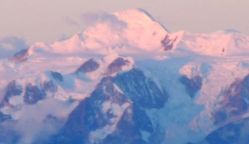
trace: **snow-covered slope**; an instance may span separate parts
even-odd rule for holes
[[[132,53],[140,50],[143,51],[149,51],[151,52],[160,50],[161,44],[160,40],[166,36],[167,32],[161,25],[152,19],[145,13],[139,9],[130,9],[132,10],[123,11],[114,13],[114,14],[103,17],[101,21],[93,24],[87,28],[81,33],[76,34],[67,40],[60,42],[56,42],[50,46],[52,51],[56,53],[73,53],[85,51],[92,51],[102,53],[108,53],[113,50],[118,51],[122,53]]]
[[[187,32],[183,32],[179,34],[179,37],[181,37],[181,39],[178,45],[178,47],[186,48],[197,53],[202,54],[213,56],[228,56],[241,55],[248,54],[248,50],[249,38],[248,36],[238,32],[234,31],[230,31],[226,30],[227,31],[220,31],[208,34],[192,34]]]
[[[183,31],[170,33],[158,22],[142,9],[133,9],[113,13],[94,16],[95,22],[83,31],[74,35],[69,39],[48,44],[39,42],[28,47],[12,48],[11,55],[0,57],[0,143],[27,144],[111,144],[150,144],[154,143],[163,144],[196,144],[203,143],[216,144],[215,140],[220,142],[233,140],[229,143],[246,144],[248,131],[242,127],[247,124],[249,101],[249,83],[248,79],[249,69],[249,36],[233,31],[220,31],[208,34],[195,34]],[[240,132],[236,134],[237,140],[230,137],[221,137],[238,121],[236,127]],[[6,46],[0,52],[6,52]]]

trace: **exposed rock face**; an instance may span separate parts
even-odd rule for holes
[[[21,136],[17,132],[10,128],[2,127],[0,124],[0,143],[5,144],[13,144],[18,143],[18,140],[19,142]]]
[[[99,62],[97,62],[93,59],[89,59],[89,60],[82,64],[76,71],[76,73],[87,73],[92,72],[98,69],[100,65],[97,63]]]
[[[53,93],[57,92],[57,86],[53,81],[49,80],[42,83],[40,87],[29,83],[29,84],[26,85],[25,89],[15,81],[11,81],[6,87],[6,90],[3,98],[0,104],[0,106],[4,106],[6,104],[10,104],[9,101],[12,97],[17,96],[22,96],[23,94],[23,101],[28,104],[36,104],[36,103],[44,98],[45,98],[47,92],[49,92]]]
[[[6,120],[10,120],[11,118],[11,116],[4,114],[1,112],[0,113],[0,123],[6,121]]]
[[[6,87],[6,89],[3,100],[1,101],[0,105],[2,105],[6,103],[9,103],[9,99],[14,96],[20,96],[23,91],[22,86],[17,84],[16,81],[11,81]]]
[[[248,75],[241,80],[237,80],[230,85],[225,91],[220,94],[224,97],[221,98],[223,98],[219,104],[219,106],[214,114],[214,120],[215,124],[218,124],[230,119],[231,118],[242,115],[243,114],[248,111],[249,101],[249,75]]]
[[[154,81],[146,77],[142,71],[138,69],[133,69],[128,72],[123,73],[118,75],[115,80],[117,84],[132,101],[135,102],[141,106],[145,108],[159,108],[163,107],[166,101],[168,96],[167,93],[159,88]]]
[[[248,140],[249,134],[248,128],[249,126],[249,120],[248,118],[237,121],[233,122],[232,122],[216,130],[210,134],[206,137],[206,140],[208,144],[245,144],[249,143],[249,138]]]
[[[248,113],[249,85],[249,74],[242,79],[238,79],[233,82],[228,88],[223,91],[220,95],[222,97],[221,101],[216,105],[218,106],[215,110],[213,114],[214,122],[214,124],[218,126],[219,128],[210,133],[205,139],[205,141],[209,144],[245,144],[249,143],[248,136],[249,138],[249,130],[248,132],[249,125],[249,121],[248,117],[246,118],[242,118],[244,114]]]
[[[28,84],[25,89],[24,100],[25,103],[30,104],[35,104],[39,101],[43,99],[46,95],[45,91],[37,86],[36,85]]]
[[[160,90],[156,84],[152,80],[148,78],[138,69],[134,69],[132,70],[114,77],[107,77],[103,78],[91,95],[90,97],[82,101],[70,115],[68,121],[58,135],[54,136],[49,142],[55,144],[63,143],[68,144],[74,143],[75,144],[92,144],[96,143],[107,144],[118,144],[122,141],[128,144],[149,144],[143,139],[141,131],[145,131],[151,136],[154,132],[154,127],[150,119],[146,113],[146,109],[157,108],[162,108],[166,102],[168,96],[165,92]],[[147,89],[149,86],[151,90]]]
[[[193,98],[200,89],[201,89],[202,85],[202,80],[201,76],[198,76],[198,75],[191,78],[189,78],[183,75],[183,76],[180,77],[180,80],[182,84],[184,84],[186,91],[189,95]]]
[[[24,49],[16,53],[10,60],[16,63],[20,63],[25,61],[28,60],[29,54],[29,50],[31,49],[28,48],[26,49]]]
[[[163,47],[165,51],[167,51],[172,49],[174,45],[175,40],[176,42],[177,37],[173,38],[175,39],[170,39],[169,35],[167,34],[163,40],[161,42]]]
[[[54,82],[50,80],[51,81],[45,81],[42,86],[42,88],[45,92],[49,92],[53,93],[57,92],[58,88],[58,87]]]
[[[115,59],[108,67],[108,72],[106,73],[111,74],[122,71],[122,67],[130,63],[129,62],[129,61],[121,57],[119,57]]]
[[[54,80],[55,79],[56,81],[63,82],[64,80],[63,75],[61,73],[52,71],[50,73]]]

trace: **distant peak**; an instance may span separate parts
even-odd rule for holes
[[[147,11],[145,9],[141,8],[137,8],[137,10],[143,13],[152,20],[156,22],[162,26],[168,33],[170,31],[160,22]]]
[[[55,42],[47,47],[46,49],[51,52],[67,54],[72,53],[83,53],[87,52],[92,53],[98,53],[105,54],[113,51],[119,54],[126,54],[130,53],[134,54],[136,53],[141,54],[141,52],[147,53],[150,52],[157,52],[161,51],[162,46],[161,41],[169,34],[165,28],[158,22],[146,11],[137,7],[136,9],[132,9],[124,10],[108,14],[107,13],[99,14],[93,15],[95,14],[88,15],[87,17],[92,23],[81,32],[74,35],[66,40],[60,41]]]
[[[242,33],[236,29],[229,28],[231,29],[225,29],[224,32],[229,33]]]
[[[149,12],[144,9],[140,8],[137,8],[138,11],[143,13],[151,19],[155,21],[157,20],[149,13]]]
[[[168,30],[157,20],[147,11],[145,9],[139,8],[132,8],[134,9],[129,9],[121,11],[116,12],[113,14],[117,16],[118,17],[119,17],[124,20],[124,19],[128,18],[129,19],[135,18],[133,19],[138,21],[141,20],[143,20],[145,22],[153,21],[154,22],[158,24],[162,27],[163,27],[166,32]]]
[[[154,17],[151,16],[150,13],[143,9],[139,8],[132,8],[134,9],[129,9],[120,11],[114,12],[114,15],[119,16],[134,17],[139,17],[139,19],[143,19],[141,18],[145,19],[150,20],[155,20]]]

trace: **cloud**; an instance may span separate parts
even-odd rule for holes
[[[93,25],[97,23],[106,23],[111,26],[111,27],[115,29],[119,29],[119,30],[127,27],[127,24],[124,22],[118,19],[115,15],[104,12],[100,12],[98,13],[90,13],[82,14],[81,17],[82,22],[87,26],[89,26]]]
[[[63,20],[65,23],[66,24],[73,27],[82,28],[87,28],[94,25],[98,23],[103,23],[107,24],[114,29],[115,29],[119,30],[127,27],[127,24],[124,22],[118,19],[115,15],[105,12],[99,12],[95,13],[93,12],[91,13],[87,13],[81,14],[79,19],[78,20],[72,19],[74,18],[68,17],[69,16],[63,18]]]
[[[79,103],[75,102],[73,103],[69,103],[66,101],[62,101],[52,98],[48,98],[41,101],[35,105],[25,105],[18,111],[12,114],[13,117],[17,120],[15,124],[15,130],[19,133],[21,137],[18,143],[19,144],[27,144],[36,143],[36,141],[39,141],[39,143],[44,139],[56,133],[63,125],[63,124],[68,116],[77,105]],[[36,113],[39,112],[39,114]]]
[[[28,48],[29,46],[26,41],[22,38],[13,36],[8,36],[10,37],[5,37],[1,39],[0,40],[0,58],[4,58],[8,57],[12,55],[20,50]]]

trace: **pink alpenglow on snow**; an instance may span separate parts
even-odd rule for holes
[[[141,9],[130,9],[112,13],[88,14],[81,16],[89,24],[85,29],[69,38],[49,44],[41,42],[34,43],[28,46],[25,41],[15,38],[0,39],[0,143],[7,144],[124,144],[205,144],[249,144],[248,138],[249,92],[249,36],[235,31],[219,31],[211,33],[192,33],[183,31],[175,32],[170,32],[148,13]]]

